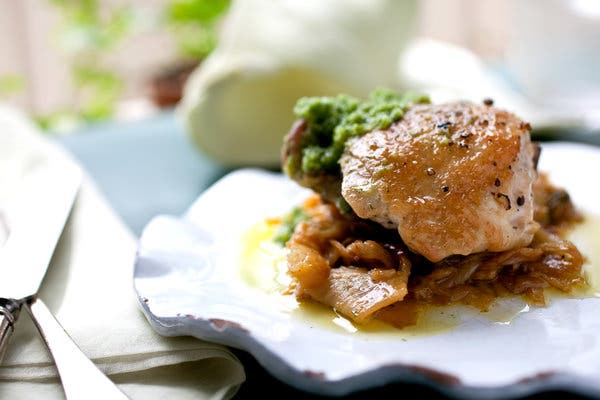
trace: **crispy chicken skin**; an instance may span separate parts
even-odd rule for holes
[[[348,143],[340,161],[342,176],[342,195],[359,217],[373,220],[389,228],[397,228],[402,239],[411,250],[424,256],[433,263],[452,255],[465,255],[486,251],[497,252],[528,245],[539,227],[533,219],[533,204],[532,185],[536,177],[534,159],[536,151],[530,140],[529,125],[512,114],[489,105],[478,105],[470,103],[452,103],[439,105],[416,105],[409,110],[402,119],[386,130],[373,131]]]

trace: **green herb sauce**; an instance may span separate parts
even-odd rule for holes
[[[294,207],[290,212],[283,216],[281,224],[274,234],[273,241],[282,245],[283,246],[288,241],[289,241],[294,231],[296,226],[301,222],[309,218],[301,207]]]
[[[335,173],[340,169],[338,163],[348,139],[360,136],[373,130],[389,128],[391,124],[401,119],[406,111],[413,105],[419,103],[429,103],[429,98],[423,95],[411,93],[400,94],[387,89],[379,88],[372,92],[365,101],[346,95],[340,95],[333,97],[306,97],[299,99],[294,109],[295,116],[306,120],[308,130],[303,143],[301,166],[303,173],[315,173],[322,172]]]

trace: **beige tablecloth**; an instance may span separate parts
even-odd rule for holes
[[[136,240],[112,210],[88,176],[84,182],[73,210],[41,289],[40,295],[67,331],[91,359],[133,399],[214,399],[231,397],[245,378],[242,364],[224,347],[192,338],[165,338],[154,332],[139,309],[133,288],[132,279]],[[8,353],[0,369],[0,399],[51,399],[64,397],[56,371],[49,355],[27,314],[22,313],[11,341]],[[2,206],[14,193],[20,179],[33,168],[69,156],[43,137],[24,117],[13,110],[0,107],[0,222],[7,221],[10,217],[1,214]],[[0,224],[0,244],[6,236],[6,226]],[[11,267],[2,265],[5,271]]]

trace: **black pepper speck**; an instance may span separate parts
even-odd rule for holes
[[[512,208],[511,203],[509,196],[503,193],[499,193],[491,192],[491,193],[496,199],[498,201],[504,205],[505,210],[509,210]]]

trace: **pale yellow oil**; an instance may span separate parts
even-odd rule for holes
[[[600,216],[592,215],[586,215],[584,221],[576,226],[574,230],[568,235],[568,239],[572,241],[577,247],[585,258],[584,271],[588,287],[586,290],[579,294],[582,297],[600,297]]]
[[[521,299],[517,297],[500,298],[487,312],[481,312],[471,307],[458,305],[439,307],[429,307],[421,313],[418,322],[415,326],[399,329],[377,320],[361,325],[356,324],[337,313],[329,307],[313,302],[298,302],[289,288],[291,280],[287,273],[286,255],[288,251],[271,240],[279,224],[278,220],[267,220],[257,224],[246,233],[243,239],[239,272],[245,283],[254,288],[271,296],[274,302],[280,304],[294,318],[301,320],[308,324],[322,328],[362,335],[394,335],[400,338],[407,338],[444,332],[456,327],[466,318],[480,318],[498,324],[508,324],[519,314],[529,311],[529,306]],[[580,224],[567,237],[574,242],[586,258],[585,273],[590,288],[577,294],[576,297],[600,297],[600,217],[587,216],[584,222]],[[550,301],[563,295],[553,291],[547,293]]]

